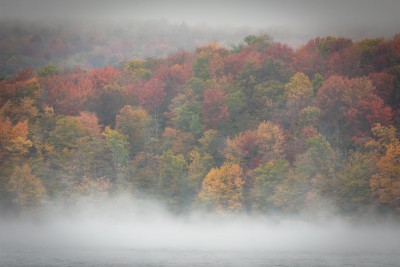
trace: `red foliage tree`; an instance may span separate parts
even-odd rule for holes
[[[263,60],[271,58],[289,64],[293,61],[294,52],[292,48],[285,44],[279,43],[274,43],[270,45],[264,50],[264,51],[262,55]]]
[[[387,104],[393,104],[392,93],[394,89],[395,75],[383,72],[377,72],[373,73],[370,73],[368,76],[375,88],[374,93],[381,98]]]
[[[204,92],[204,99],[202,107],[202,111],[203,115],[205,129],[217,129],[221,124],[225,120],[229,118],[229,114],[228,107],[224,102],[225,99],[225,95],[220,86],[218,86],[212,89],[206,89]]]
[[[87,74],[92,80],[93,81],[93,85],[95,89],[100,89],[105,86],[109,84],[117,81],[119,76],[121,75],[121,71],[118,69],[114,67],[108,66],[104,66],[106,67],[90,70]]]
[[[347,127],[346,131],[351,131],[346,133],[340,133],[349,135],[357,140],[371,134],[371,129],[375,123],[381,123],[385,125],[389,124],[392,119],[392,112],[390,107],[386,106],[382,100],[373,93],[373,87],[371,82],[366,78],[359,78],[349,79],[339,76],[331,76],[323,85],[318,92],[316,100],[316,104],[321,110],[321,119],[325,124],[337,129],[343,129]]]
[[[324,73],[324,62],[322,57],[317,46],[317,40],[310,40],[307,44],[303,46],[296,50],[294,54],[293,63],[294,69],[298,72],[302,72],[306,74],[310,77],[313,77],[317,73]]]
[[[165,84],[158,78],[152,78],[145,82],[144,82],[142,86],[135,86],[131,87],[131,93],[138,101],[139,105],[144,107],[146,111],[151,112],[155,111],[155,109],[159,108],[162,103],[163,103],[165,95],[166,95],[165,90]]]
[[[326,65],[328,75],[340,75],[349,77],[353,77],[357,76],[361,73],[360,64],[360,54],[359,50],[352,46],[350,46],[332,54],[327,60]]]
[[[80,111],[84,111],[84,105],[89,95],[91,95],[93,91],[93,81],[85,72],[78,69],[73,72],[66,72],[62,74],[49,77],[46,78],[44,82],[46,91],[47,103],[54,108],[56,112],[66,115],[78,115]]]

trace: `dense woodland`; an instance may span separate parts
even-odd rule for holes
[[[198,48],[193,51],[180,50],[165,57],[127,60],[116,65],[97,68],[64,68],[54,65],[24,69],[12,74],[11,68],[6,70],[0,83],[0,204],[1,212],[36,212],[43,206],[59,203],[68,204],[105,199],[123,193],[139,198],[157,199],[175,213],[184,213],[196,209],[227,213],[295,214],[302,215],[338,214],[349,216],[400,212],[400,111],[400,36],[353,41],[342,37],[318,37],[295,49],[285,44],[274,42],[268,35],[248,35],[241,44],[231,48],[215,43]],[[71,44],[71,40],[52,44],[60,49]],[[37,35],[38,43],[46,35]]]
[[[143,59],[150,57],[164,57],[176,52],[180,49],[191,50],[208,43],[213,40],[223,44],[230,45],[238,43],[252,30],[245,28],[219,29],[208,27],[197,27],[189,26],[184,23],[178,25],[172,24],[165,20],[141,21],[126,23],[87,22],[55,21],[50,25],[41,21],[33,22],[14,20],[0,19],[0,74],[4,79],[24,68],[30,67],[35,69],[52,63],[64,69],[78,67],[86,69],[98,68],[107,65],[116,65],[125,60],[134,58]]]

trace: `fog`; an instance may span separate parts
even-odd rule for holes
[[[151,249],[206,250],[297,251],[310,251],[347,252],[358,251],[391,252],[400,248],[400,227],[394,223],[365,223],[361,224],[347,221],[337,217],[329,217],[316,221],[300,219],[258,215],[221,214],[198,212],[177,216],[170,213],[155,202],[125,198],[119,198],[95,204],[83,204],[57,211],[60,207],[51,207],[39,216],[16,219],[2,220],[0,226],[0,244],[15,244],[40,248],[53,247],[73,247]]]
[[[288,0],[284,1],[272,0],[263,1],[259,0],[241,1],[190,1],[174,0],[170,1],[154,0],[147,1],[137,0],[132,1],[122,0],[109,1],[103,0],[73,0],[69,1],[53,0],[1,0],[0,18],[10,18],[51,21],[58,20],[87,21],[97,21],[118,23],[125,23],[137,20],[157,20],[164,19],[172,23],[186,23],[191,26],[200,25],[206,25],[216,27],[241,27],[245,26],[267,31],[280,37],[276,32],[300,36],[305,40],[318,35],[339,35],[357,39],[371,37],[390,37],[398,32],[400,21],[398,14],[400,7],[400,2],[395,0],[385,0],[379,1],[367,0],[333,1],[323,0],[319,1],[307,0]]]

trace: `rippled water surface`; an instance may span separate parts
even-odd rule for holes
[[[318,266],[361,266],[366,267],[371,266],[399,266],[400,262],[400,254],[398,249],[387,252],[359,251],[326,252],[306,251],[261,251],[232,250],[228,251],[222,250],[218,251],[173,249],[141,249],[119,248],[87,248],[49,247],[19,245],[7,245],[3,244],[0,249],[0,266],[297,266],[301,267]]]

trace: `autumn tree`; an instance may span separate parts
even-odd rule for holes
[[[5,199],[6,193],[6,185],[8,181],[8,178],[12,175],[13,167],[16,163],[23,161],[25,157],[29,152],[29,150],[32,146],[32,141],[28,139],[28,125],[27,121],[21,121],[14,125],[7,119],[0,118],[0,198],[1,202],[5,203],[8,201]]]
[[[46,191],[43,185],[42,181],[32,174],[29,166],[25,164],[21,167],[15,167],[14,171],[7,184],[6,190],[10,193],[12,203],[14,204],[23,211],[28,211],[39,207],[43,202],[45,198]]]
[[[304,174],[290,171],[287,175],[276,187],[271,199],[273,204],[276,208],[284,213],[293,214],[299,214],[305,209],[307,200],[307,194],[310,188],[310,184],[307,178]]]
[[[146,142],[150,137],[150,130],[149,128],[151,119],[148,113],[144,109],[140,108],[133,108],[128,105],[121,109],[119,113],[116,117],[116,129],[121,133],[128,137],[128,141],[130,145],[129,152],[131,158],[133,158],[136,154],[144,149],[147,142]]]
[[[251,101],[252,105],[248,109],[254,109],[254,115],[258,118],[264,120],[272,120],[278,117],[280,112],[284,109],[287,97],[285,93],[284,86],[281,82],[275,80],[271,80],[264,83],[257,84],[254,89],[253,99]]]
[[[393,95],[394,90],[395,86],[395,82],[396,76],[392,74],[384,72],[380,72],[376,73],[369,73],[368,77],[371,81],[374,87],[373,93],[374,93],[382,99],[385,103],[386,104],[391,105],[393,108],[395,105]]]
[[[188,168],[188,175],[190,179],[190,182],[195,190],[197,194],[201,188],[203,181],[207,174],[215,164],[214,158],[209,153],[205,152],[198,148],[194,148],[190,153],[190,164]]]
[[[201,190],[199,194],[199,199],[209,207],[209,208],[214,209],[220,212],[227,212],[225,211],[238,212],[243,208],[243,187],[244,183],[243,178],[243,172],[238,164],[230,164],[226,163],[219,168],[214,168],[208,173],[203,182]]]
[[[169,119],[170,124],[174,128],[184,132],[191,132],[194,136],[199,137],[202,135],[203,130],[203,126],[202,109],[200,100],[194,94],[193,90],[187,90],[185,93],[179,94],[173,99],[169,107],[169,112],[166,114]]]
[[[130,188],[135,195],[135,196],[144,198],[151,196],[156,196],[158,188],[158,180],[160,172],[160,161],[158,156],[151,153],[145,152],[139,152],[131,162],[130,165],[130,173],[129,184]]]
[[[84,110],[84,105],[93,91],[93,82],[84,71],[78,69],[73,72],[65,72],[61,74],[47,77],[44,81],[44,85],[46,102],[58,113],[66,115],[77,115],[79,112]]]
[[[345,48],[344,48],[337,52],[332,54],[327,60],[326,67],[327,65],[327,75],[340,75],[348,77],[356,77],[361,74],[360,61],[360,52],[356,47],[350,46]]]
[[[293,65],[295,70],[307,74],[310,78],[317,73],[325,73],[324,62],[323,58],[318,47],[318,40],[314,39],[309,41],[304,45],[298,48],[295,52],[293,58]]]
[[[173,211],[180,212],[189,207],[192,201],[192,196],[193,192],[188,178],[187,171],[188,166],[186,161],[183,155],[173,155],[172,151],[166,150],[160,158],[160,170],[159,191],[162,197]]]
[[[376,173],[375,158],[372,154],[357,151],[351,153],[344,161],[344,165],[336,177],[335,186],[334,190],[336,202],[341,211],[351,214],[364,209],[372,202],[372,196],[370,186],[370,178]]]
[[[127,136],[119,132],[108,127],[105,128],[104,134],[106,138],[109,148],[112,153],[112,161],[117,172],[115,180],[115,187],[118,192],[123,192],[128,189],[128,173],[129,151],[129,145]]]
[[[133,87],[132,94],[138,101],[138,104],[144,108],[148,113],[156,112],[159,110],[164,100],[166,94],[165,89],[165,85],[163,81],[156,77],[152,77],[152,78],[145,82],[139,86]]]
[[[277,185],[283,184],[288,175],[289,169],[289,164],[286,160],[282,159],[278,159],[276,160],[271,160],[262,164],[252,171],[250,175],[254,178],[255,182],[254,188],[253,195],[254,204],[253,205],[254,209],[265,212],[271,212],[276,209],[275,204],[274,196]]]
[[[228,161],[239,164],[245,170],[252,169],[258,166],[261,161],[278,157],[282,154],[283,150],[284,138],[283,133],[279,126],[271,122],[261,122],[256,131],[247,131],[236,136],[235,138],[227,140],[227,146],[225,150],[225,156]]]
[[[174,155],[178,155],[181,154],[187,159],[189,158],[189,154],[192,149],[194,148],[195,140],[195,139],[192,133],[188,132],[183,132],[173,128],[167,127],[166,127],[162,136],[163,143],[162,144],[162,148],[161,146],[162,151],[170,150]]]
[[[99,123],[105,126],[109,126],[114,127],[117,114],[122,108],[128,104],[129,100],[128,93],[127,89],[116,84],[112,84],[104,87],[100,90],[93,94],[91,94],[86,103],[87,109],[92,112],[96,114],[99,120]]]
[[[34,118],[38,115],[39,111],[34,100],[30,98],[23,98],[18,101],[14,101],[8,100],[0,109],[0,115],[1,117],[10,119],[12,123],[16,123],[20,121],[24,121],[26,120],[29,122],[33,122]]]
[[[371,177],[370,185],[373,196],[377,198],[378,203],[385,206],[389,206],[393,208],[398,212],[400,211],[400,169],[399,165],[400,151],[400,142],[396,133],[396,129],[392,126],[386,127],[379,124],[373,128],[374,137],[377,139],[369,143],[368,145],[374,147],[377,155],[378,155],[378,160],[376,164],[378,172]]]
[[[223,126],[224,121],[228,119],[229,115],[228,106],[224,102],[225,98],[226,98],[224,93],[221,89],[221,87],[217,87],[210,89],[204,90],[204,100],[202,106],[202,111],[204,123],[205,130],[212,129],[218,129]]]
[[[0,162],[3,163],[14,161],[19,159],[25,155],[29,152],[29,148],[32,146],[32,142],[28,138],[28,124],[26,120],[19,122],[14,125],[8,119],[4,119],[0,118]]]
[[[317,106],[321,109],[321,120],[323,123],[324,131],[331,140],[333,144],[339,147],[348,147],[351,142],[350,138],[364,138],[370,134],[372,126],[376,123],[381,123],[386,125],[390,123],[392,118],[392,113],[390,107],[384,105],[383,101],[373,93],[373,87],[370,81],[366,78],[359,78],[349,79],[337,76],[331,76],[320,89],[317,96],[316,101]]]

